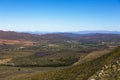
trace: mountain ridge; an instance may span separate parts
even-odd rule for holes
[[[86,41],[96,42],[97,40],[97,42],[100,41],[119,41],[120,39],[120,34],[115,34],[109,33],[111,34],[99,33],[93,33],[83,34],[69,33],[52,33],[39,35],[37,34],[33,34],[22,32],[7,31],[1,31],[0,29],[0,39],[11,40],[27,41],[33,41],[38,42],[42,40],[45,41],[45,40],[48,41],[54,41],[52,42],[56,41],[75,40],[83,42]]]

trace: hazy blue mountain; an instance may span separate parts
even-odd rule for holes
[[[38,35],[45,34],[50,34],[63,33],[67,33],[80,34],[89,34],[98,33],[102,34],[100,33],[105,34],[120,34],[120,31],[82,31],[70,32],[42,32],[38,31],[34,31],[32,32],[28,32],[26,33],[35,34],[40,34]]]
[[[72,33],[81,34],[87,34],[92,33],[96,33],[109,34],[120,34],[120,31],[77,31],[79,32],[74,32]]]
[[[45,32],[33,31],[28,32],[30,31],[26,32],[32,34],[37,34],[41,35],[42,34],[46,34],[50,32]]]

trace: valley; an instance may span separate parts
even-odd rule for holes
[[[119,68],[120,68],[119,64],[120,50],[119,46],[120,44],[120,35],[116,34],[78,34],[66,33],[52,34],[36,35],[25,33],[20,33],[14,32],[13,36],[13,32],[9,32],[9,34],[9,35],[14,37],[14,39],[7,37],[8,33],[8,32],[2,32],[3,33],[7,35],[1,36],[0,37],[0,80],[51,80],[109,80],[109,78],[112,78],[112,80],[118,80],[120,79],[119,75],[120,73]],[[114,65],[116,72],[111,72],[114,68],[109,67],[111,64]],[[102,68],[107,66],[107,70],[104,68],[104,69]],[[16,36],[21,36],[21,38]],[[27,37],[30,36],[32,37]]]

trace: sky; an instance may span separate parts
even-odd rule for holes
[[[63,32],[80,31],[84,31],[88,30],[91,31],[99,30],[116,31],[120,31],[120,0],[0,0],[0,30],[4,30],[9,31],[7,30],[14,31],[38,31],[45,32],[43,31],[52,32]]]

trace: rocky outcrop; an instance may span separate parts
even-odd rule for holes
[[[110,64],[106,65],[105,65],[98,71],[92,76],[87,80],[120,80],[120,56],[117,60]]]

